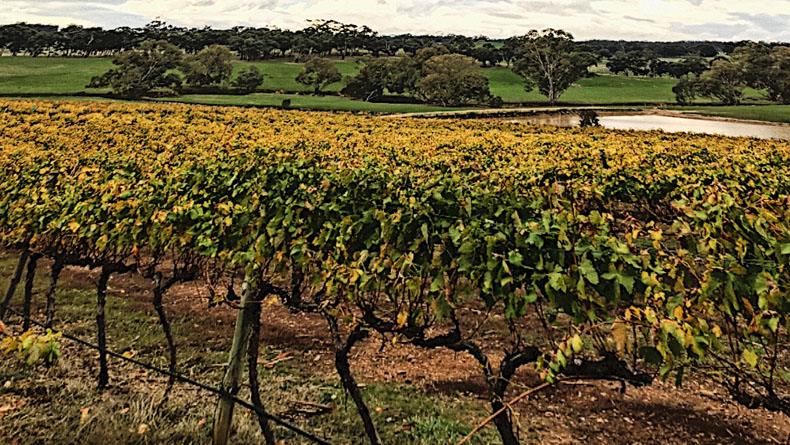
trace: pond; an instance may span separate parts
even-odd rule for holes
[[[628,130],[662,130],[668,132],[687,132],[717,134],[728,136],[790,140],[790,125],[775,125],[732,121],[677,117],[653,114],[634,114],[630,115],[599,115],[600,126],[611,129]],[[514,122],[522,122],[536,125],[579,126],[579,117],[575,114],[555,114],[530,116],[507,119]]]

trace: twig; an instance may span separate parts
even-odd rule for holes
[[[462,445],[467,442],[479,431],[503,412],[508,409],[514,404],[527,397],[552,385],[551,383],[547,382],[522,393],[507,403],[503,407],[492,414],[476,427],[465,437],[456,445]]]

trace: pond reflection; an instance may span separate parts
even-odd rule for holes
[[[599,119],[601,126],[611,129],[628,130],[662,130],[668,132],[687,132],[716,134],[728,136],[790,140],[790,125],[776,125],[716,120],[677,117],[649,114],[638,114],[636,115],[600,115]],[[535,125],[574,126],[579,126],[579,116],[575,114],[555,114],[553,115],[543,115],[529,116],[507,119],[510,121],[527,123]]]

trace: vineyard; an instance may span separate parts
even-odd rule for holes
[[[484,381],[494,433],[506,445],[519,443],[519,427],[512,414],[514,374],[532,368],[544,383],[522,393],[522,398],[558,382],[600,380],[619,382],[624,390],[666,380],[682,386],[690,373],[715,383],[741,405],[790,415],[790,358],[787,353],[790,324],[790,142],[697,135],[538,127],[500,122],[392,119],[324,113],[166,105],[0,101],[0,248],[15,255],[16,270],[0,302],[0,317],[8,327],[1,346],[36,367],[57,360],[59,344],[57,286],[63,268],[78,266],[98,271],[94,300],[89,303],[100,364],[97,379],[100,389],[112,382],[105,329],[113,314],[104,310],[112,276],[135,276],[153,283],[151,299],[167,349],[167,368],[173,385],[179,376],[178,341],[162,303],[178,283],[200,282],[207,295],[195,295],[210,311],[228,307],[239,314],[223,382],[214,422],[214,443],[225,443],[245,367],[252,406],[268,444],[285,431],[259,398],[258,349],[268,339],[259,332],[268,324],[272,299],[295,313],[316,316],[326,323],[334,367],[362,422],[357,441],[383,442],[349,358],[353,349],[371,335],[422,349],[451,351],[460,359],[472,356]],[[51,267],[42,325],[53,330],[31,326],[32,281],[44,260]],[[10,304],[21,284],[25,301]],[[496,322],[502,327],[493,334],[485,325]]]

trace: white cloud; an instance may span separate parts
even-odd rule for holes
[[[258,26],[277,26],[290,29],[302,29],[309,19],[332,19],[369,26],[385,34],[414,33],[484,35],[500,37],[522,34],[531,29],[550,27],[566,29],[580,39],[600,38],[654,40],[671,40],[712,38],[732,40],[753,39],[790,41],[790,27],[781,25],[789,19],[778,11],[790,11],[790,0],[762,0],[758,2],[745,2],[740,0],[422,0],[93,0],[86,2],[74,0],[3,0],[4,13],[0,20],[5,22],[22,20],[57,24],[78,23],[109,26],[138,25],[142,22],[157,19],[180,25],[228,27],[237,25]]]

